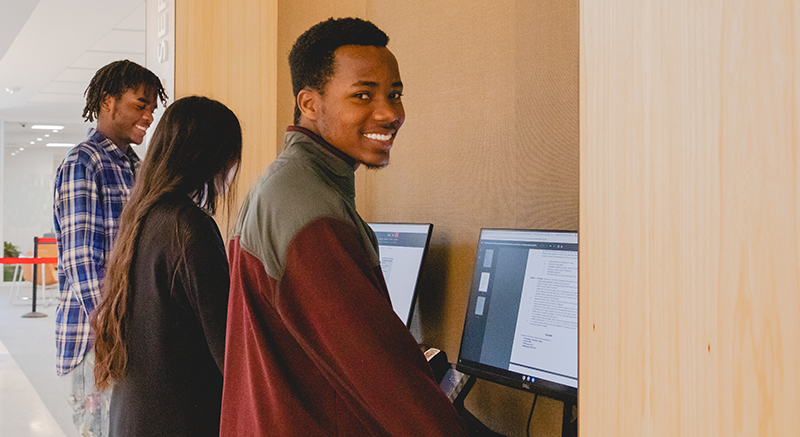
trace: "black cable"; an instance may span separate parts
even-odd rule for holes
[[[538,399],[538,394],[535,394],[533,404],[530,411],[526,429],[526,436],[530,437],[530,428],[532,416],[534,409]]]

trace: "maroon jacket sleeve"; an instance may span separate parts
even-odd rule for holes
[[[296,235],[288,247],[284,272],[272,296],[273,304],[288,330],[354,414],[374,433],[398,436],[453,436],[466,435],[461,420],[452,405],[436,384],[431,369],[409,331],[392,310],[379,266],[372,266],[354,228],[348,224],[333,218],[320,218],[309,224]]]

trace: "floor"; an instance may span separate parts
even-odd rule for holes
[[[30,295],[30,283],[23,283],[19,294],[29,300],[23,301],[14,296],[13,303],[11,284],[0,284],[0,437],[78,437],[71,419],[71,412],[62,391],[61,382],[55,372],[55,343],[54,339],[55,305],[43,300],[37,301],[37,312],[45,314],[44,318],[23,318],[22,316],[31,312]],[[561,436],[561,403],[541,397],[532,426],[535,435]]]
[[[20,296],[15,296],[10,300],[12,293],[11,283],[0,284],[0,437],[78,437],[72,424],[70,409],[62,392],[61,383],[55,372],[54,312],[56,307],[47,300],[37,300],[37,312],[47,315],[42,318],[22,318],[32,310],[30,298],[31,291],[30,282],[20,287]],[[28,297],[24,301],[18,297]]]

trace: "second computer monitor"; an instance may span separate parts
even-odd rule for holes
[[[481,232],[457,367],[459,371],[513,387],[545,395],[559,400],[573,402],[577,399],[578,375],[578,234],[574,231],[483,229]]]
[[[388,288],[393,308],[399,318],[409,326],[413,315],[413,311],[416,300],[418,280],[430,240],[432,224],[386,223],[369,223],[378,240],[382,271]]]

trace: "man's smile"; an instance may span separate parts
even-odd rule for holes
[[[388,141],[392,139],[394,134],[394,133],[385,134],[375,133],[366,133],[362,135],[370,139],[381,141]]]

